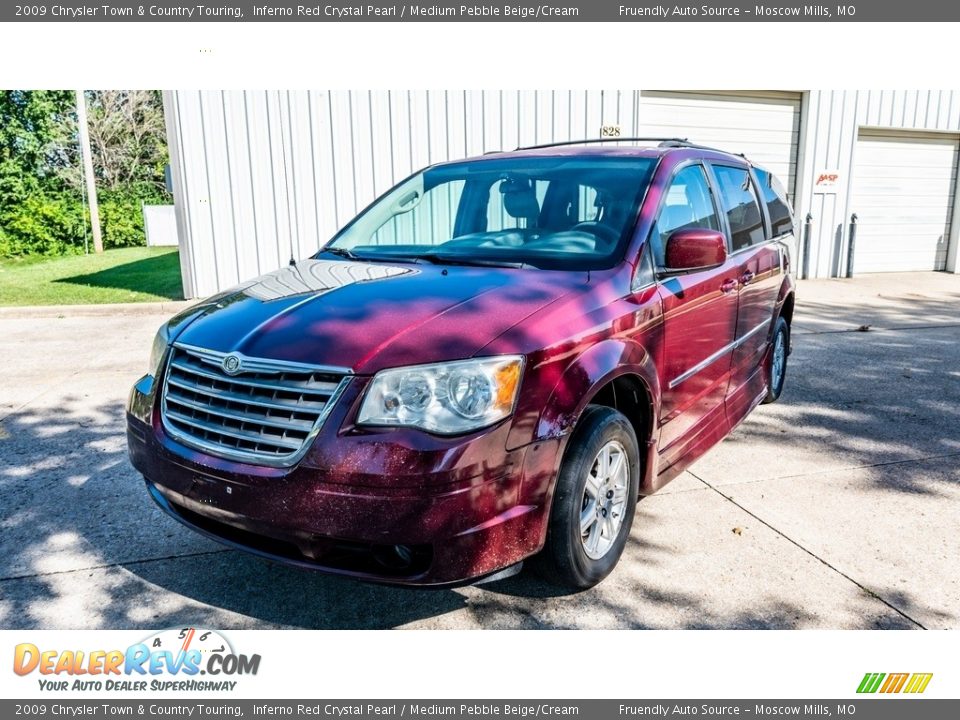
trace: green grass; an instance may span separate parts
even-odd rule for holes
[[[108,250],[99,255],[71,256],[51,258],[0,259],[0,306],[55,305],[151,302],[183,299],[178,250],[174,248],[157,248],[138,247]]]

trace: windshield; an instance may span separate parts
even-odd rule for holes
[[[612,267],[620,260],[637,216],[638,208],[656,163],[652,158],[515,157],[504,159],[481,160],[438,166],[418,173],[385,194],[336,235],[326,247],[362,259],[420,258],[436,262],[525,264],[545,268],[579,270]]]

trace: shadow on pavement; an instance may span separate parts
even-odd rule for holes
[[[633,565],[668,574],[676,549],[635,534],[628,548],[629,567],[588,592],[565,596],[528,573],[481,587],[428,591],[378,587],[277,566],[221,547],[184,529],[156,509],[126,458],[122,401],[91,402],[90,396],[120,398],[125,390],[105,385],[76,393],[42,399],[0,421],[0,626],[7,628],[155,628],[188,623],[216,627],[390,628],[416,622],[428,626],[453,612],[466,612],[472,626],[512,628],[579,627],[599,619],[607,627],[660,627],[641,609],[652,605],[670,609],[678,619],[672,626],[690,628],[797,628],[811,625],[815,616],[773,586],[766,597],[745,596],[736,608],[711,606],[701,577],[684,580],[686,591],[667,590],[628,571]],[[728,452],[743,443],[787,447],[808,444],[812,452],[871,467],[922,455],[953,456],[948,465],[955,469],[960,458],[960,436],[948,429],[960,427],[960,330],[940,329],[917,338],[896,332],[866,333],[837,340],[831,335],[797,335],[789,384],[781,404],[757,413],[726,442]],[[943,488],[915,466],[893,476],[868,467],[872,491],[937,497]],[[950,624],[955,616],[926,608],[915,590],[889,589],[883,597],[908,612],[918,607]],[[883,613],[861,618],[856,627],[914,627],[908,621]],[[958,475],[954,471],[945,482],[955,486]],[[926,552],[921,534],[917,553]]]

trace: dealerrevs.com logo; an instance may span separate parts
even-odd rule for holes
[[[901,693],[914,694],[924,693],[933,676],[932,673],[868,673],[864,675],[856,692],[862,694],[870,694],[874,693],[889,694]]]
[[[15,645],[13,667],[15,674],[26,677],[36,674],[40,689],[46,691],[101,691],[142,692],[147,690],[186,691],[233,691],[237,684],[236,677],[256,675],[260,667],[261,655],[237,653],[223,635],[215,631],[196,628],[178,628],[159,632],[122,650],[47,649],[28,642]]]

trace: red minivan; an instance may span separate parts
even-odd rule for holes
[[[406,179],[364,210],[315,255],[205,300],[171,319],[156,335],[149,373],[134,385],[127,408],[130,457],[159,506],[187,526],[222,542],[285,563],[387,584],[443,586],[505,576],[529,558],[549,580],[568,588],[590,588],[613,570],[625,548],[639,496],[653,493],[728,434],[758,403],[775,401],[783,389],[794,305],[790,260],[795,221],[783,188],[772,174],[739,156],[678,140],[636,140],[631,144],[561,143],[434,165]]]

